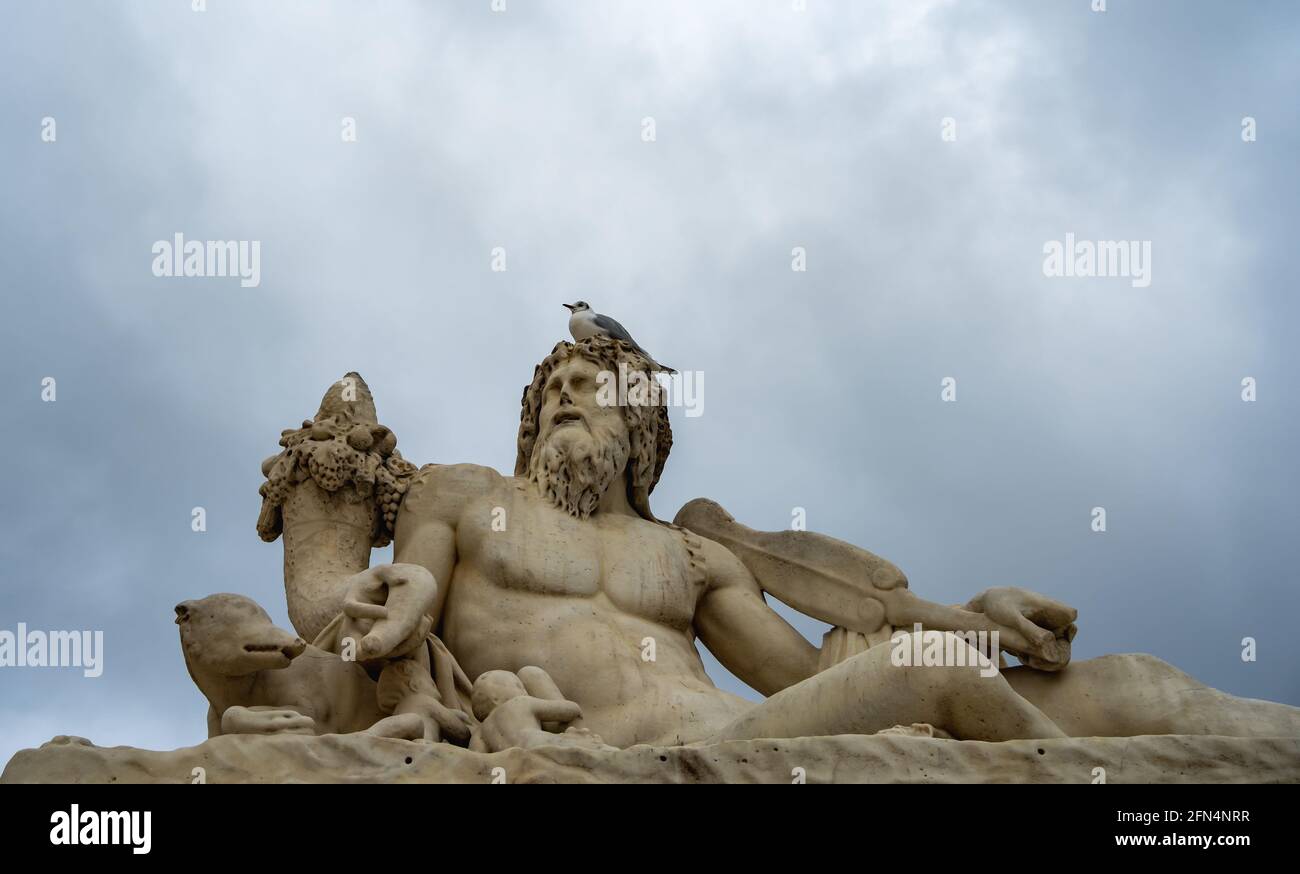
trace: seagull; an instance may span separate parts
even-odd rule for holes
[[[635,341],[627,330],[616,320],[609,316],[594,312],[586,301],[578,301],[572,304],[563,304],[571,313],[569,320],[569,328],[574,340],[582,340],[594,336],[602,335],[626,342],[637,352],[647,359],[655,368],[670,373],[677,373],[673,369],[658,363]]]

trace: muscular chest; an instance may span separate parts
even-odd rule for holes
[[[603,595],[621,610],[661,624],[681,629],[689,628],[703,583],[703,574],[678,531],[640,519],[620,516],[579,520],[529,495],[517,493],[511,499],[484,509],[484,518],[460,530],[466,535],[459,560],[471,562],[478,575],[504,589],[541,595],[593,598]]]

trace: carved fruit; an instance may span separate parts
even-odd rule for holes
[[[349,432],[347,436],[347,440],[350,446],[355,449],[363,452],[369,450],[373,444],[374,440],[369,427],[365,425],[356,425]]]

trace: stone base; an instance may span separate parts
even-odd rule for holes
[[[352,734],[315,737],[234,735],[211,739],[194,747],[162,752],[123,747],[100,748],[81,738],[58,737],[37,749],[17,752],[0,775],[0,783],[191,783],[194,769],[202,766],[207,783],[355,782],[360,783],[488,783],[495,779],[511,783],[791,783],[799,767],[809,783],[1092,783],[1096,767],[1104,768],[1107,783],[1300,783],[1300,739],[1203,736],[1144,736],[1129,738],[1089,738],[991,743],[890,735],[826,737],[733,742],[697,747],[636,747],[614,752],[551,748],[480,754],[445,744],[431,745]]]

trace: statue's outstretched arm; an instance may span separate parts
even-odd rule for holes
[[[674,522],[729,549],[753,575],[761,589],[804,614],[866,636],[919,624],[926,630],[963,632],[998,631],[1000,646],[1035,667],[1047,670],[1059,669],[1068,663],[1076,611],[1049,598],[1016,589],[990,589],[962,607],[947,606],[920,599],[909,590],[906,576],[891,563],[859,547],[811,531],[758,532],[739,523],[717,503],[699,498],[682,507]]]

